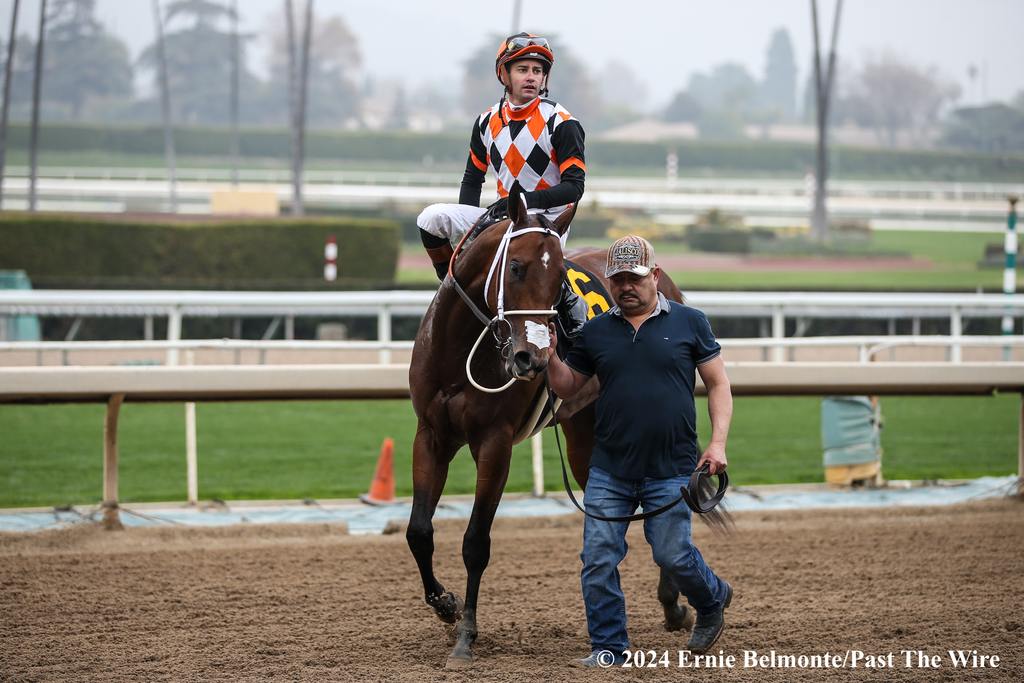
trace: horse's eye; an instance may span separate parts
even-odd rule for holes
[[[520,263],[516,261],[512,261],[509,266],[511,275],[515,277],[520,277],[522,273],[522,269]]]

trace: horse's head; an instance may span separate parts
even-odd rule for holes
[[[564,272],[563,257],[560,240],[567,230],[576,209],[573,205],[552,221],[541,214],[529,214],[521,201],[522,191],[517,181],[509,192],[508,207],[511,224],[506,230],[507,238],[498,246],[493,276],[489,277],[486,299],[491,311],[497,313],[505,322],[497,321],[498,333],[508,335],[510,347],[505,355],[506,369],[513,378],[530,381],[546,368],[548,360],[548,325],[554,314],[554,307],[558,300]]]

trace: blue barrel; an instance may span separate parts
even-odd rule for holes
[[[41,341],[40,323],[37,316],[31,315],[5,316],[0,315],[0,341]],[[0,289],[11,289],[28,290],[32,289],[31,283],[25,271],[19,270],[0,270]]]
[[[827,397],[822,401],[821,414],[821,429],[825,468],[877,462],[881,459],[881,446],[880,441],[881,419],[880,411],[867,396],[843,396],[841,397]]]

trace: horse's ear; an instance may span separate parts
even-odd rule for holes
[[[527,219],[527,211],[522,200],[523,189],[517,179],[513,183],[508,196],[508,213],[514,225],[521,226],[525,226]]]
[[[568,229],[575,214],[577,205],[576,203],[572,203],[557,217],[553,224],[559,234],[560,235],[564,235],[567,229]]]

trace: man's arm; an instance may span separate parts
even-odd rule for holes
[[[586,383],[589,377],[573,369],[564,363],[556,354],[557,338],[553,324],[549,327],[550,343],[548,350],[548,362],[547,371],[549,385],[558,397],[564,399],[571,397]]]
[[[730,382],[726,373],[723,358],[719,355],[711,360],[696,367],[707,390],[709,416],[712,427],[711,441],[698,462],[698,468],[705,462],[709,462],[709,472],[714,475],[727,467],[726,445],[733,409],[733,402]]]
[[[481,193],[486,174],[486,167],[487,152],[484,146],[480,132],[480,118],[478,118],[473,127],[465,170],[460,189],[459,203],[474,206],[479,206]]]

